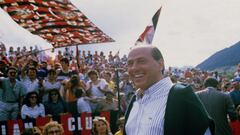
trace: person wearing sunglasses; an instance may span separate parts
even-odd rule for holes
[[[55,69],[51,69],[48,71],[48,75],[46,80],[44,81],[43,86],[43,93],[42,102],[46,102],[48,99],[48,95],[50,91],[50,90],[55,89],[60,90],[61,84],[58,80],[57,82],[57,74]]]
[[[19,112],[20,114],[20,109],[23,101],[23,97],[24,97],[26,93],[24,85],[19,81],[16,79],[17,75],[17,69],[14,67],[12,66],[8,68],[7,75],[9,77],[5,78],[0,78],[0,121],[13,120],[17,119]]]
[[[24,101],[24,105],[22,106],[21,113],[21,117],[22,119],[31,118],[36,118],[40,116],[43,117],[45,117],[45,109],[43,104],[41,103],[40,102],[38,93],[35,91],[31,92],[29,92],[26,96],[25,100]]]
[[[62,98],[60,95],[59,90],[57,89],[51,89],[50,91],[49,89],[48,99],[45,103],[44,101],[45,111],[47,115],[52,115],[52,118],[55,119],[58,115],[63,114],[67,112],[67,107],[66,103]]]

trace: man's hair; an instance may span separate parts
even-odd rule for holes
[[[153,46],[152,49],[151,53],[153,58],[155,59],[153,60],[160,61],[158,60],[163,59],[163,57],[160,51],[157,47]]]
[[[158,61],[162,59],[163,61],[163,57],[161,52],[156,46],[152,46],[152,48],[151,53],[154,60]],[[162,74],[164,74],[165,67],[163,67]]]
[[[17,68],[15,66],[10,66],[7,70],[8,73],[10,70],[15,70],[17,73]]]
[[[112,76],[111,72],[107,71],[106,70],[105,74],[111,77]]]
[[[52,74],[50,73],[55,74],[56,74],[56,70],[54,69],[50,69],[48,72],[48,74]]]
[[[38,71],[36,67],[32,66],[30,66],[27,71],[27,73],[31,70],[35,71],[37,74]]]
[[[30,98],[32,95],[36,95],[36,100],[37,98],[36,104],[39,106],[41,102],[40,99],[39,95],[37,91],[33,91],[28,93],[27,94],[24,100],[24,104],[29,107],[31,106],[30,99]]]
[[[62,58],[60,61],[65,63],[69,65],[69,61],[68,58]]]
[[[95,70],[90,70],[87,74],[88,78],[90,75],[97,75],[98,77],[98,72]]]
[[[209,78],[205,79],[204,84],[205,87],[212,87],[217,88],[218,84],[219,84],[218,80],[212,77],[207,77]]]
[[[151,54],[154,59],[154,60],[159,61],[160,59],[164,59],[163,58],[161,51],[155,46],[143,45],[139,46],[135,46],[130,49],[132,50],[136,48],[146,47],[147,48],[151,48]]]

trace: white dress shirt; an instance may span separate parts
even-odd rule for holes
[[[137,94],[136,100],[134,103],[127,122],[126,125],[126,131],[127,135],[163,135],[164,131],[163,126],[164,128],[164,118],[166,105],[169,92],[173,84],[169,77],[167,77],[152,85],[151,87],[144,91],[144,96],[141,98],[138,91]]]

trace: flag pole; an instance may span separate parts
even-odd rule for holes
[[[117,116],[122,116],[120,115],[122,111],[121,110],[121,101],[120,92],[119,83],[120,81],[119,76],[119,72],[118,65],[115,65],[115,71],[116,81],[116,85],[118,100],[118,113],[119,115]]]
[[[78,70],[79,73],[80,68],[79,55],[78,44],[76,44],[76,58]]]
[[[36,54],[49,50],[54,49],[52,48],[47,48],[49,49],[45,49],[34,52],[25,54],[26,55],[22,55],[18,57],[16,58],[19,59],[25,56],[30,56],[28,55]]]

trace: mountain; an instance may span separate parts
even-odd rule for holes
[[[226,48],[217,52],[208,58],[198,65],[196,67],[201,69],[202,70],[213,70],[221,68],[226,68],[226,69],[234,66],[240,63],[240,40],[239,42],[235,44],[228,48]]]

